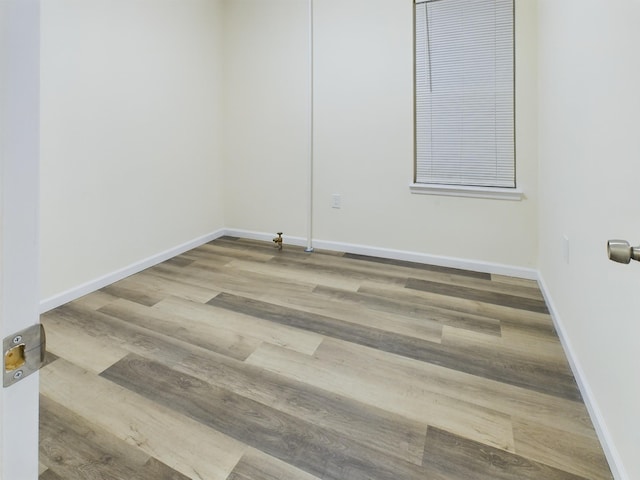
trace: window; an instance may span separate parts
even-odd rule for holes
[[[438,186],[450,186],[467,190],[515,189],[514,102],[514,0],[416,0],[415,8],[416,142],[415,187]]]

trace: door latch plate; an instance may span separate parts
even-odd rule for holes
[[[3,342],[3,386],[8,387],[39,370],[44,361],[46,352],[46,337],[44,328],[41,324],[37,324],[30,327],[5,338]]]

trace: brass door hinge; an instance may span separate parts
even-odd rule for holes
[[[7,388],[40,369],[44,361],[46,352],[46,337],[44,328],[41,324],[37,324],[30,327],[5,338],[3,342],[4,361],[3,364],[3,386]]]

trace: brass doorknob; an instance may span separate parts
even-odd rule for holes
[[[625,264],[629,264],[631,260],[640,261],[640,246],[632,247],[626,240],[608,240],[607,247],[608,258],[612,261]]]

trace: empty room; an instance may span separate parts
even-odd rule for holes
[[[277,480],[640,479],[639,280],[640,230],[632,211],[638,200],[640,105],[639,0],[5,0],[0,5],[0,326],[4,343],[4,386],[0,400],[0,480],[138,479]]]

